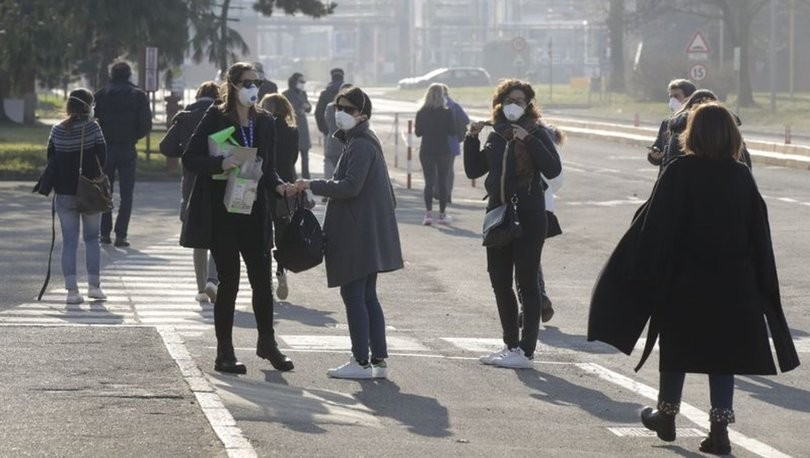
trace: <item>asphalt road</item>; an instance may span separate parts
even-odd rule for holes
[[[421,226],[423,211],[419,173],[413,175],[414,189],[405,189],[404,161],[391,172],[397,184],[398,218],[407,268],[380,277],[379,291],[387,319],[391,374],[389,381],[351,381],[327,379],[325,370],[348,360],[346,318],[337,289],[326,289],[323,267],[290,277],[291,296],[276,305],[276,330],[282,348],[295,360],[296,371],[280,374],[254,355],[255,331],[246,284],[241,288],[234,333],[238,356],[249,366],[245,376],[223,376],[212,371],[215,349],[210,306],[193,303],[194,286],[189,253],[177,247],[177,184],[138,184],[131,250],[106,250],[103,278],[111,300],[94,314],[64,311],[57,263],[53,288],[45,305],[31,304],[43,269],[49,233],[47,201],[27,193],[27,185],[7,183],[0,188],[0,256],[7,287],[0,295],[2,333],[14,342],[31,333],[25,325],[102,323],[116,328],[133,323],[131,341],[144,343],[165,372],[158,392],[195,399],[201,410],[187,413],[190,424],[179,424],[175,415],[159,418],[165,434],[190,445],[180,455],[285,456],[494,456],[700,456],[696,446],[707,427],[708,391],[706,376],[688,376],[677,440],[669,445],[639,429],[638,409],[655,402],[658,358],[654,355],[639,374],[632,371],[639,354],[627,357],[606,346],[585,342],[589,294],[596,276],[638,206],[649,194],[658,170],[644,161],[644,152],[611,143],[571,138],[562,149],[565,181],[558,195],[558,215],[565,234],[548,241],[542,257],[546,282],[557,313],[540,334],[534,370],[512,371],[479,365],[477,356],[499,344],[499,326],[480,241],[484,191],[458,174],[451,213],[455,221],[447,227]],[[738,377],[732,439],[735,456],[809,456],[805,425],[810,413],[810,378],[804,365],[795,371],[774,377]],[[753,171],[768,204],[785,311],[802,359],[807,358],[810,326],[808,273],[810,192],[806,171],[762,166]],[[160,455],[179,453],[159,440],[137,440],[147,428],[137,420],[130,431],[109,425],[109,433],[120,435],[119,447],[103,448],[105,454]],[[26,345],[3,355],[22,376],[43,376],[17,360],[31,358],[49,349]],[[98,365],[114,372],[123,370],[111,354],[127,360],[132,349],[109,344]],[[36,418],[12,417],[32,428],[45,427],[53,414],[72,405],[52,400],[50,415],[36,410]],[[80,455],[75,434],[54,437],[63,446],[61,455]],[[373,118],[392,155],[390,117]],[[75,343],[94,339],[104,352],[92,327],[80,327],[70,337]],[[5,392],[13,404],[25,405],[26,386]],[[37,448],[16,442],[15,453],[0,448],[0,454],[40,454]],[[126,370],[150,374],[149,359],[137,358]],[[374,101],[377,111],[408,109],[395,102]],[[187,381],[195,396],[182,392],[165,374]],[[69,371],[51,359],[44,359],[56,376]],[[167,348],[161,349],[151,326],[158,326]],[[179,372],[165,366],[167,354],[175,359]],[[122,410],[119,415],[140,417],[137,409]],[[199,426],[201,411],[214,427]],[[211,437],[220,437],[222,448],[211,445]],[[11,430],[0,428],[0,444]]]

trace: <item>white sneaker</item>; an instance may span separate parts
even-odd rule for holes
[[[328,369],[327,374],[328,376],[333,378],[348,379],[369,379],[373,378],[372,365],[361,366],[353,357],[350,361],[336,368]]]
[[[440,212],[438,220],[438,224],[448,224],[452,222],[453,218],[449,215]]]
[[[282,273],[279,275],[277,275],[278,284],[276,292],[277,296],[279,300],[285,300],[288,296],[289,291],[287,282],[287,278],[286,273]]]
[[[100,286],[96,287],[90,286],[87,293],[88,297],[98,300],[106,300],[107,298],[106,294],[103,291]]]
[[[479,361],[484,364],[491,365],[493,364],[494,359],[498,358],[508,353],[509,351],[508,347],[504,346],[502,349],[492,353],[479,357]]]
[[[382,379],[386,379],[388,376],[388,369],[386,361],[383,360],[376,364],[371,363],[372,371],[372,377],[376,379],[378,378]]]
[[[196,294],[195,299],[197,302],[207,303],[209,302],[209,298],[208,294],[204,292],[201,292]]]
[[[500,367],[511,368],[533,368],[533,360],[525,356],[524,352],[521,348],[517,347],[516,348],[510,349],[504,354],[492,360],[492,364]]]
[[[422,224],[428,226],[433,224],[433,221],[432,212],[426,212],[425,216],[424,216]]]
[[[74,289],[72,290],[68,290],[66,301],[67,304],[81,304],[84,300],[84,298],[80,294],[78,289]]]
[[[210,300],[211,303],[215,303],[216,301],[218,289],[218,285],[210,281],[206,284],[204,291]]]

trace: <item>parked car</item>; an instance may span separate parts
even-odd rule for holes
[[[490,86],[490,77],[486,70],[476,67],[456,67],[454,68],[440,68],[432,71],[422,76],[406,78],[398,81],[398,88],[402,89],[417,88],[425,88],[433,83],[443,83],[451,87],[474,86]]]

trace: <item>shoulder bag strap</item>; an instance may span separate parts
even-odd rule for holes
[[[49,254],[47,271],[45,279],[40,291],[37,297],[37,301],[41,301],[45,291],[49,283],[51,272],[52,256],[54,248],[55,242],[55,195],[52,199],[52,206],[51,210],[52,218],[52,236]]]
[[[82,175],[83,163],[83,157],[84,143],[86,123],[82,126],[81,138],[80,149],[80,158],[78,172],[79,177],[83,176]]]

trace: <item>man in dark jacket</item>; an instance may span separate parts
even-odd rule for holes
[[[333,102],[339,91],[344,81],[344,71],[340,68],[335,68],[330,71],[331,81],[327,86],[320,94],[315,110],[315,117],[318,129],[324,136],[324,145],[329,144],[329,136],[332,134],[325,119],[325,113],[326,107],[329,103]]]
[[[111,66],[109,83],[95,94],[95,114],[102,129],[107,145],[107,160],[104,170],[113,186],[117,172],[119,176],[120,204],[115,224],[115,247],[128,247],[127,235],[132,206],[137,158],[135,144],[152,130],[152,115],[146,93],[130,82],[131,68],[126,62],[117,62]],[[112,211],[102,214],[101,229],[101,244],[111,244],[112,220]]]
[[[264,72],[262,64],[258,62],[252,63],[258,74],[259,78],[262,82],[259,88],[259,92],[256,100],[261,100],[265,95],[278,93],[278,88],[277,84],[267,78]]]

